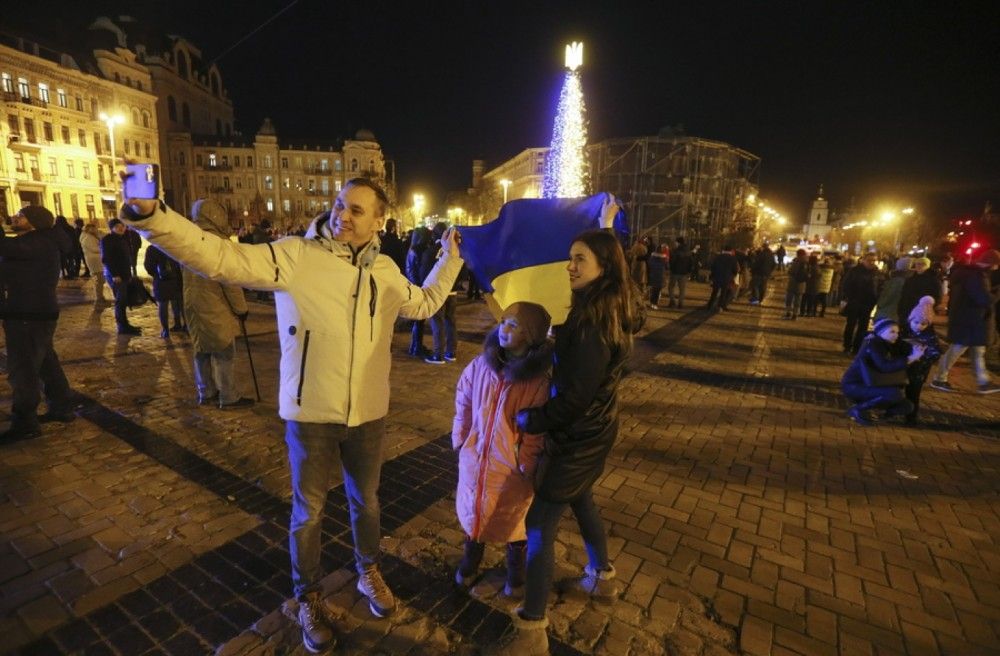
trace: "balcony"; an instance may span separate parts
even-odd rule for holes
[[[215,187],[211,189],[212,193],[225,194],[234,194],[234,189],[230,187]]]
[[[209,171],[228,171],[232,170],[232,166],[228,164],[207,164],[204,168]]]
[[[329,166],[325,167],[319,165],[305,166],[303,170],[306,174],[327,175],[333,175],[333,170]]]
[[[15,171],[15,178],[19,180],[38,182],[43,182],[43,177],[39,169],[31,169],[29,170],[19,170]]]

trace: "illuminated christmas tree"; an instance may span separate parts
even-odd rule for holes
[[[588,194],[588,168],[584,150],[587,140],[584,99],[578,69],[582,65],[583,43],[575,42],[566,47],[566,63],[567,71],[559,99],[550,148],[546,158],[542,192],[543,198],[572,198]]]

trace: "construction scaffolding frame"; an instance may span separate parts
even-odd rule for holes
[[[701,244],[703,248],[717,249],[731,233],[753,227],[753,211],[747,204],[748,195],[757,193],[760,158],[746,151],[722,142],[688,136],[670,136],[605,140],[589,147],[593,189],[613,192],[622,200],[629,218],[629,227],[633,236],[649,235],[659,243],[684,235],[691,244]]]

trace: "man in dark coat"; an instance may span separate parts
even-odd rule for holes
[[[846,319],[843,337],[843,349],[845,353],[856,355],[867,332],[870,317],[878,298],[878,283],[875,252],[864,253],[860,263],[850,268],[844,276],[841,293],[841,302],[846,303],[843,313]]]
[[[40,421],[73,421],[72,393],[53,347],[53,338],[59,314],[56,292],[63,255],[72,252],[72,244],[63,231],[54,229],[54,216],[41,206],[27,206],[14,217],[13,228],[19,235],[15,238],[0,238],[0,273],[5,291],[1,312],[6,340],[8,378],[12,388],[12,422],[10,428],[0,436],[0,443],[40,436]],[[40,402],[40,389],[44,389],[48,412],[39,419],[37,408]]]
[[[762,304],[766,291],[768,281],[776,265],[774,253],[771,251],[769,246],[763,245],[753,257],[750,267],[751,279],[750,287],[751,291],[750,305],[758,305]]]
[[[731,246],[727,244],[714,259],[710,268],[710,277],[712,285],[712,292],[708,303],[706,307],[711,310],[720,311],[726,310],[733,294],[735,279],[739,271],[738,261]]]
[[[922,297],[927,296],[933,297],[936,305],[941,301],[942,286],[936,273],[931,270],[930,261],[928,257],[916,257],[910,259],[910,264],[913,274],[906,278],[903,284],[898,305],[898,317],[901,325],[907,321],[910,313]]]
[[[405,272],[405,268],[407,248],[397,233],[397,221],[391,218],[386,220],[385,229],[381,237],[381,252],[391,258],[399,267],[401,272]]]
[[[948,381],[949,372],[956,361],[966,350],[970,351],[977,384],[977,391],[981,394],[990,394],[1000,392],[1000,385],[992,384],[985,362],[986,348],[995,342],[996,336],[993,313],[1000,294],[1000,289],[991,290],[989,274],[1000,267],[1000,251],[990,250],[982,254],[974,265],[956,265],[949,276],[950,296],[948,307],[948,341],[952,344],[940,360],[936,377],[931,383],[931,387],[944,391],[956,391]]]
[[[112,288],[115,298],[115,304],[114,311],[118,334],[123,335],[141,335],[141,329],[129,323],[126,314],[128,295],[127,291],[129,282],[132,278],[131,247],[126,234],[126,225],[116,218],[109,220],[110,233],[101,239],[101,260],[105,270],[105,278]]]
[[[694,260],[686,245],[683,237],[677,237],[675,246],[670,255],[668,264],[670,273],[668,284],[668,307],[683,308],[686,289],[686,283],[691,274],[694,267]],[[674,289],[678,289],[678,295],[675,301]]]

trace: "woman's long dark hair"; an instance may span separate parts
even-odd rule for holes
[[[587,286],[572,295],[571,313],[596,326],[607,344],[619,348],[631,347],[633,327],[638,319],[632,296],[632,284],[623,250],[612,232],[604,230],[590,230],[577,235],[573,242],[583,244],[593,252],[602,271],[602,275]]]

